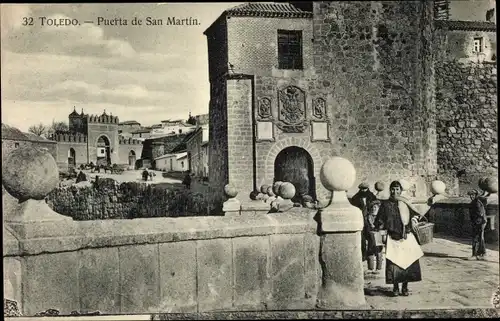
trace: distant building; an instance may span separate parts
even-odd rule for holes
[[[209,129],[208,124],[198,127],[197,129],[186,141],[186,146],[189,162],[190,169],[192,174],[197,177],[201,177],[208,178],[208,155],[209,133]]]
[[[190,133],[196,129],[195,125],[186,124],[183,120],[165,120],[161,122],[162,127],[158,128],[152,129],[151,133],[151,137],[154,137],[166,135],[174,135]]]
[[[141,129],[142,129],[141,125],[139,122],[132,120],[133,121],[128,121],[122,122],[118,124],[118,132],[123,136],[128,136],[132,137],[131,132]]]
[[[120,125],[118,117],[109,115],[104,111],[102,115],[87,115],[83,111],[79,114],[74,110],[69,116],[69,131],[65,132],[57,132],[49,138],[57,142],[57,154],[56,161],[61,169],[86,164],[91,162],[95,164],[126,164],[133,168],[136,161],[141,157],[143,145],[141,141],[131,138],[122,137],[119,133],[119,127],[124,128],[124,126],[136,126],[141,124],[135,123],[127,125]]]
[[[1,126],[2,154],[2,160],[13,150],[22,147],[28,146],[38,148],[43,148],[48,150],[56,160],[57,158],[57,143],[34,134],[30,133],[25,133],[14,127],[12,127],[2,123]]]
[[[149,128],[141,128],[143,129],[138,129],[131,132],[132,138],[139,139],[145,139],[150,137],[151,135],[151,129]]]
[[[187,157],[187,152],[183,152],[179,153],[175,153],[167,154],[161,156],[154,159],[155,163],[155,168],[158,170],[171,172],[172,171],[177,172],[181,172],[189,170],[189,165]]]

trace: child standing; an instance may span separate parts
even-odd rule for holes
[[[378,230],[375,226],[375,220],[379,210],[381,203],[379,200],[373,200],[368,204],[367,211],[367,215],[365,218],[365,230],[367,241],[367,247],[366,252],[369,272],[376,274],[379,274],[382,269],[383,259],[383,244],[380,232]]]

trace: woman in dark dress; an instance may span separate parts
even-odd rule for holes
[[[486,255],[486,249],[484,235],[485,228],[487,224],[486,212],[485,205],[485,201],[481,200],[478,190],[473,190],[468,193],[471,199],[471,206],[469,210],[472,227],[473,240],[472,243],[472,257],[474,257],[478,260],[484,260],[484,256]]]
[[[401,295],[405,296],[409,296],[408,282],[417,282],[422,280],[419,258],[424,255],[415,237],[412,232],[412,226],[418,223],[419,214],[415,210],[410,201],[401,196],[402,188],[401,184],[397,181],[393,181],[390,185],[390,196],[388,200],[382,200],[375,224],[378,229],[383,229],[387,230],[386,252],[386,284],[393,284],[393,296]],[[401,293],[399,283],[402,283]]]

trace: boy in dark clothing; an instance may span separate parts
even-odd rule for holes
[[[366,233],[367,244],[367,248],[366,253],[368,261],[368,268],[370,272],[378,274],[381,271],[383,262],[383,245],[381,245],[381,239],[377,240],[374,232],[379,231],[375,226],[376,219],[379,209],[381,205],[381,201],[375,200],[368,204],[367,215],[365,218],[365,222],[364,233]]]
[[[362,211],[363,217],[367,217],[367,205],[371,202],[377,199],[375,195],[370,191],[367,183],[362,183],[358,186],[359,190],[351,199],[351,204],[356,207],[357,207]],[[367,242],[366,237],[366,233],[361,233],[361,244],[362,258],[364,262],[366,259]]]
[[[483,260],[486,253],[485,241],[484,236],[484,231],[487,223],[486,214],[485,204],[481,201],[479,193],[477,190],[473,190],[468,193],[471,199],[470,210],[469,208],[470,219],[472,226],[472,232],[473,236],[472,245],[472,257],[476,257],[477,260]]]

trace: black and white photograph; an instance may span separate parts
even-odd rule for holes
[[[500,318],[498,165],[497,51],[496,2],[492,0],[403,0],[395,1],[166,2],[138,3],[1,3],[1,111],[4,317],[8,320],[174,320],[315,319]]]

